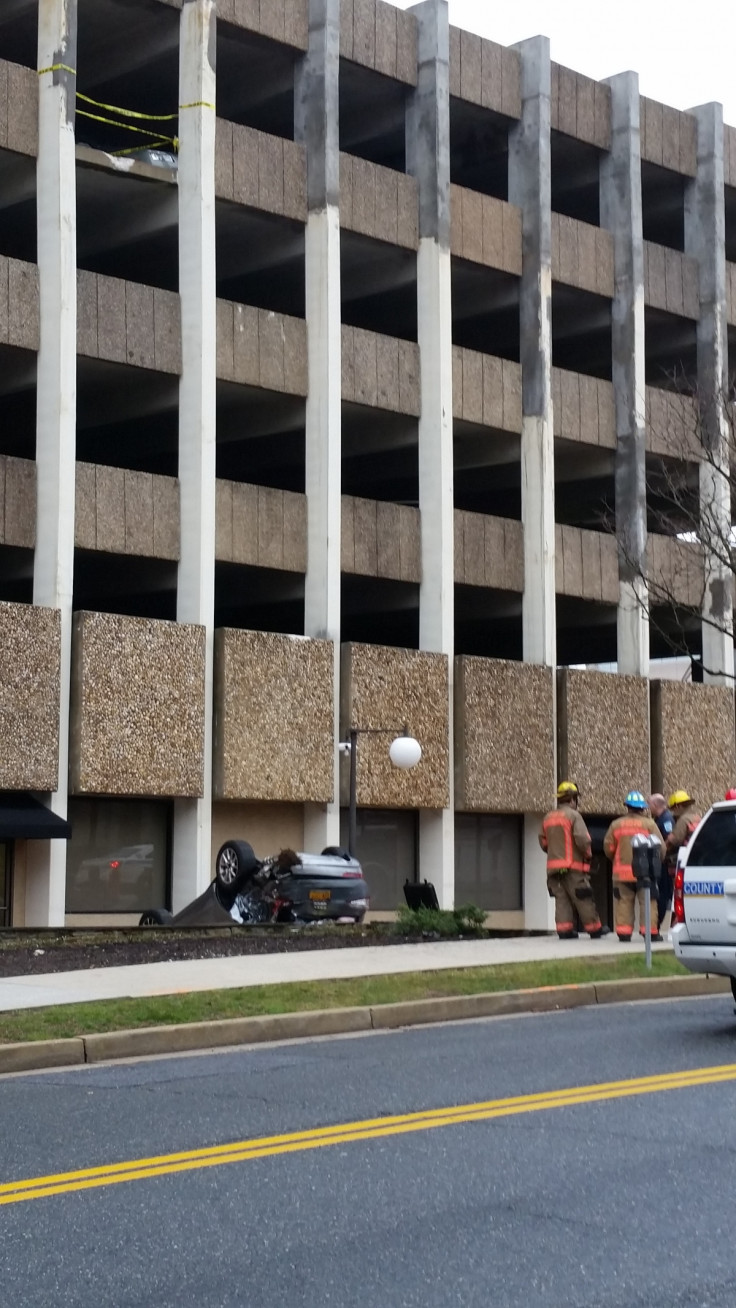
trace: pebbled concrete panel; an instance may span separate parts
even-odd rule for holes
[[[189,625],[95,613],[77,613],[74,620],[72,663],[72,703],[70,733],[70,788],[72,793],[153,796],[201,796],[203,792],[204,710],[204,628]]]
[[[734,696],[731,688],[655,680],[652,684],[652,780],[657,789],[668,795],[676,789],[684,788],[694,797],[702,813],[712,803],[721,799],[736,773],[736,752],[734,722]]]
[[[622,810],[623,797],[632,787],[647,792],[650,780],[649,687],[645,678],[618,675],[568,668],[558,669],[558,755],[559,775],[575,781],[581,789],[583,810],[588,813],[617,814]]]
[[[523,813],[545,811],[549,806],[555,785],[554,682],[552,670],[531,664],[464,656],[455,659],[455,804],[457,809],[467,811]]]
[[[0,730],[4,747],[0,754],[0,790],[56,791],[59,779],[59,733],[61,632],[60,611],[35,606],[0,602]]]
[[[248,631],[219,630],[215,637],[215,692],[214,792],[218,799],[256,799],[287,802],[330,802],[333,797],[333,654],[331,642]]]

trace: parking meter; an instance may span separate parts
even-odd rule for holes
[[[631,840],[632,850],[632,867],[638,888],[644,890],[645,916],[645,934],[646,968],[651,971],[651,895],[652,889],[656,890],[661,870],[661,843],[659,837],[653,833],[648,835],[642,834],[633,836]]]

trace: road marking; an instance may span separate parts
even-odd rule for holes
[[[341,1144],[382,1138],[430,1129],[666,1091],[682,1089],[736,1080],[736,1063],[707,1068],[542,1092],[534,1094],[434,1109],[374,1119],[344,1123],[281,1135],[257,1138],[192,1150],[0,1184],[0,1206],[128,1182]]]

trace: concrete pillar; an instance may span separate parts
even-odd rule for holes
[[[539,36],[516,45],[521,61],[522,116],[509,135],[509,200],[522,210],[523,255],[520,288],[520,355],[522,377],[521,487],[524,535],[523,656],[526,661],[553,668],[556,662],[555,524],[554,511],[554,438],[553,433],[551,301],[552,291],[551,242],[551,69],[549,39]],[[546,890],[545,860],[536,838],[539,820],[535,814],[524,818],[523,861],[525,918],[528,929],[550,929],[554,914]]]
[[[707,104],[692,111],[697,120],[697,172],[686,193],[685,220],[685,249],[698,263],[700,315],[697,325],[697,382],[702,438],[706,453],[700,471],[701,536],[706,549],[706,570],[702,625],[702,638],[704,682],[731,685],[734,673],[732,567],[722,551],[729,539],[731,520],[729,472],[729,430],[725,404],[728,390],[728,342],[727,338],[723,113],[721,104]]]
[[[37,171],[38,264],[40,299],[40,342],[37,377],[37,432],[36,443],[37,505],[33,603],[61,611],[61,686],[58,790],[46,800],[56,814],[66,817],[68,790],[68,752],[74,550],[76,411],[76,213],[74,117],[76,85],[77,0],[40,0],[38,8],[39,136]],[[25,920],[27,926],[58,926],[64,923],[66,880],[66,845],[65,841],[29,841],[26,889]]]
[[[216,0],[184,0],[181,17],[180,49],[179,188],[179,281],[182,327],[182,371],[179,396],[179,471],[181,506],[180,559],[178,572],[177,621],[202,625],[206,632],[204,779],[203,797],[175,801],[173,852],[173,906],[176,911],[205,889],[211,878],[212,723],[214,612],[216,427],[215,136],[215,98]]]
[[[418,330],[421,364],[421,413],[418,436],[419,504],[421,515],[422,578],[419,601],[419,649],[445,654],[449,667],[449,725],[451,746],[453,741],[454,623],[452,329],[450,227],[449,21],[447,0],[426,0],[412,9],[418,24],[418,81],[407,110],[407,171],[417,178],[419,195],[419,246],[417,260]],[[435,883],[441,907],[452,907],[454,900],[454,803],[452,770],[449,808],[419,813],[419,875]]]
[[[308,344],[308,388],[305,457],[308,551],[305,585],[305,634],[334,642],[334,739],[337,746],[339,723],[341,541],[341,310],[339,184],[339,70],[340,0],[309,0],[309,48],[297,71],[295,95],[295,136],[307,149],[308,211],[306,230],[306,313]],[[305,804],[305,847],[312,850],[339,843],[340,822],[338,752],[334,752],[334,801],[326,806]]]
[[[626,72],[610,79],[612,110],[612,139],[610,152],[602,159],[600,184],[601,224],[614,235],[614,297],[612,307],[612,368],[617,438],[615,473],[615,511],[619,558],[619,600],[617,626],[617,656],[619,673],[649,677],[649,641],[647,589],[645,580],[647,531],[646,504],[644,258],[642,218],[639,85],[637,73]]]

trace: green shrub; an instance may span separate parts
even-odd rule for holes
[[[398,934],[406,936],[420,935],[426,937],[453,938],[463,934],[481,935],[484,929],[485,911],[473,905],[464,905],[452,910],[434,910],[421,907],[415,911],[405,906],[399,906],[395,928]]]

